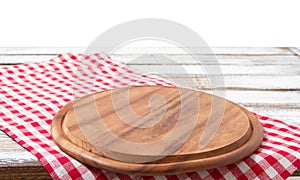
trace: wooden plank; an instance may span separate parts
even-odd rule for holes
[[[51,178],[48,173],[34,155],[22,147],[14,141],[2,131],[0,131],[0,179],[51,179]]]
[[[87,47],[41,47],[43,48],[37,47],[18,47],[20,48],[12,47],[13,48],[7,47],[2,47],[0,50],[0,54],[4,54],[6,55],[11,54],[15,55],[28,54],[44,54],[42,55],[50,54],[75,53],[84,53]],[[294,54],[287,48],[273,47],[233,47],[235,48],[229,47],[212,47],[211,49],[214,54],[243,54],[260,55],[258,54],[265,55],[290,55]],[[181,48],[177,47],[124,47],[119,50],[115,54],[185,54],[188,53]],[[203,54],[203,48],[190,48],[198,54]],[[101,52],[101,49],[98,51]]]
[[[225,86],[223,87],[217,86],[213,86],[219,88],[233,89],[248,90],[288,90],[293,91],[300,90],[300,76],[263,76],[236,75],[226,75],[220,78],[224,78],[224,82]],[[191,78],[186,75],[169,75],[165,77],[176,83],[184,86],[195,87],[202,89],[206,89],[212,87],[211,83],[208,78],[200,75],[192,75]]]
[[[215,48],[213,47],[212,49],[215,54],[233,54],[237,55],[239,54],[243,54],[260,55],[258,54],[265,55],[284,55],[293,54],[287,49],[289,48],[277,47],[273,47],[275,48],[269,47],[225,47]]]
[[[26,63],[43,62],[47,61],[57,56],[58,55],[0,55],[0,64],[10,65],[17,64]]]
[[[189,65],[198,64],[206,64],[213,65],[211,64],[230,65],[291,65],[300,64],[300,57],[292,55],[282,56],[276,56],[272,55],[268,56],[260,55],[217,55],[213,57],[209,55],[198,55],[194,56],[188,55],[146,55],[111,55],[112,59],[134,65],[142,64],[147,65],[153,65],[162,64],[166,65],[175,64]]]
[[[14,141],[2,131],[0,131],[0,167],[8,167],[21,166],[19,165],[26,166],[40,166],[41,164],[34,155],[29,152]]]
[[[225,87],[229,88],[230,89],[239,89],[250,90],[254,89],[273,90],[299,91],[300,89],[300,76],[298,75],[292,75],[282,76],[278,75],[268,76],[261,76],[259,75],[255,76],[251,76],[245,75],[247,76],[224,76]]]
[[[201,74],[206,75],[206,69],[211,69],[211,74],[216,75],[221,75],[220,72],[224,75],[300,75],[300,64],[296,65],[279,65],[281,66],[273,65],[264,65],[258,66],[242,65],[238,66],[232,65],[207,65],[203,66],[187,65],[129,65],[132,67],[143,72],[158,74],[169,75],[169,74],[176,75],[186,73],[193,74]],[[218,68],[222,70],[222,72],[218,71],[217,72]]]
[[[285,122],[293,125],[300,126],[300,110],[298,109],[281,108],[277,108],[265,106],[261,107],[260,105],[256,105],[250,106],[252,105],[247,105],[247,109],[248,109],[253,112],[270,117],[281,120]]]
[[[84,47],[1,47],[0,50],[0,55],[54,55],[66,53],[83,53],[85,49]]]
[[[278,76],[274,75],[274,76],[261,75],[257,76],[252,75],[226,75],[222,76],[225,85],[223,87],[219,86],[213,86],[219,88],[223,88],[235,90],[264,90],[287,91],[300,91],[300,76],[298,75],[292,76],[294,75],[288,76]],[[167,75],[164,77],[177,84],[189,87],[193,87],[201,89],[207,89],[212,87],[212,86],[208,78],[204,75],[192,75],[190,76],[182,74],[180,75]],[[217,75],[216,78],[220,78]]]
[[[244,54],[259,55],[257,54],[266,55],[292,55],[293,53],[287,48],[267,47],[263,48],[257,47],[233,47],[235,48],[229,47],[211,47],[209,51],[204,48],[197,48],[193,47],[189,49],[195,54],[211,54],[211,52],[214,54],[229,54],[227,55],[233,54],[237,55],[238,54]],[[114,53],[116,54],[190,54],[190,52],[188,52],[181,48],[175,47],[124,47]]]
[[[166,64],[164,65],[173,64],[188,64],[192,65],[201,63],[202,64],[216,64],[216,58],[218,64],[223,65],[228,65],[232,64],[241,65],[291,65],[300,64],[300,57],[293,55],[282,56],[272,55],[268,56],[260,55],[218,55],[214,58],[213,56],[207,55],[196,55],[200,62],[195,60],[193,56],[189,55],[154,55],[148,54],[134,55],[130,54],[126,55],[118,54],[120,55],[111,55],[112,59],[117,61],[128,62],[128,64],[141,64],[148,65]],[[47,61],[57,56],[57,54],[50,55],[36,54],[21,54],[19,55],[0,55],[0,64],[30,63],[35,62],[42,62]]]
[[[300,110],[300,93],[297,91],[254,91],[232,90],[227,90],[226,89],[224,98],[228,99],[239,104],[242,104],[246,106],[265,106],[271,107],[286,108],[299,108]]]
[[[19,180],[42,180],[50,180],[52,179],[49,174],[44,168],[43,166],[23,166],[19,167],[1,167],[0,170],[0,176],[1,180],[12,180],[10,179]]]

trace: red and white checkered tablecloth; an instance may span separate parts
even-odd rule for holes
[[[86,85],[83,78],[80,83],[80,80],[77,76],[76,70],[78,65],[82,65],[83,60],[87,62],[92,63],[98,68],[98,74],[92,89],[86,88],[81,95],[113,88],[135,84],[140,85],[148,84],[153,85],[171,85],[162,79],[140,74],[129,68],[126,64],[113,61],[108,56],[96,54],[89,56],[68,54],[64,54],[44,63],[38,63],[19,65],[0,68],[0,129],[5,132],[11,137],[37,157],[42,163],[53,179],[134,179],[231,179],[235,178],[242,179],[281,179],[287,177],[300,167],[300,128],[290,125],[278,120],[258,115],[257,116],[264,127],[265,136],[261,148],[249,157],[238,163],[229,165],[225,167],[203,171],[172,175],[162,176],[137,176],[125,174],[120,174],[102,169],[98,169],[87,166],[70,157],[59,149],[52,140],[50,129],[52,120],[56,112],[64,105],[68,102],[74,99],[73,86],[75,79],[79,85]]]

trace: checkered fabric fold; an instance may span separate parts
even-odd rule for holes
[[[90,56],[69,54],[65,54],[43,63],[38,63],[19,65],[0,68],[0,129],[5,132],[16,141],[36,156],[41,162],[53,179],[126,179],[223,179],[231,179],[235,178],[242,179],[280,179],[285,178],[292,174],[296,169],[300,167],[300,128],[285,123],[280,120],[273,119],[265,116],[256,115],[264,127],[265,136],[261,147],[249,157],[238,163],[233,164],[220,168],[174,175],[158,176],[139,176],[116,173],[102,169],[98,169],[87,166],[70,157],[59,149],[52,140],[50,132],[51,123],[55,114],[62,106],[76,98],[93,92],[131,85],[159,85],[170,86],[171,84],[161,78],[142,74],[132,69],[123,63],[113,61],[106,55],[95,54]],[[82,71],[78,71],[78,65],[90,70],[86,73]],[[92,79],[88,83],[87,79]]]

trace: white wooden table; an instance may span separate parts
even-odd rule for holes
[[[245,106],[254,111],[271,117],[278,118],[294,125],[300,126],[300,48],[293,47],[289,48],[258,48],[212,48],[223,72],[225,87],[219,87],[226,90],[226,98],[240,104]],[[205,78],[205,74],[195,68],[195,63],[191,60],[191,56],[184,54],[176,48],[126,48],[111,57],[121,61],[126,61],[129,59],[140,59],[140,61],[135,61],[130,64],[136,68],[147,69],[159,69],[162,74],[186,85],[202,90],[207,90],[211,87]],[[50,178],[36,157],[21,147],[4,133],[0,130],[0,179],[11,177],[21,177],[30,179],[45,178]],[[0,65],[3,66],[33,62],[39,62],[48,60],[57,55],[63,53],[84,53],[85,48],[0,48]],[[209,60],[213,55],[211,54],[199,54],[198,56],[204,59],[202,63],[213,66],[216,65]],[[192,78],[175,70],[177,66],[183,65],[192,73]],[[179,64],[159,61],[161,56],[181,62]],[[294,174],[300,175],[299,171]],[[144,58],[137,58],[143,56]]]

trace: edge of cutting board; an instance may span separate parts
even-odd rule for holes
[[[204,170],[213,168],[220,167],[239,161],[245,158],[250,155],[259,148],[263,138],[263,129],[260,123],[254,114],[248,111],[244,108],[236,104],[226,100],[240,108],[247,116],[251,124],[252,128],[252,133],[249,139],[246,143],[234,150],[223,154],[211,157],[184,161],[178,161],[163,163],[148,163],[144,164],[140,163],[131,163],[123,162],[112,159],[96,154],[90,152],[78,146],[70,141],[64,133],[62,129],[62,124],[65,115],[73,105],[72,101],[60,109],[54,118],[51,129],[52,136],[54,141],[62,150],[76,159],[84,163],[92,166],[98,168],[102,168],[122,173],[126,173],[144,175],[149,175],[174,174],[193,171]]]

